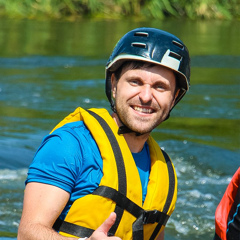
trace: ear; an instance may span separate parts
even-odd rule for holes
[[[112,94],[113,98],[117,97],[116,96],[117,82],[114,72],[111,76],[111,80]]]
[[[180,92],[180,89],[178,89],[175,94],[174,98],[171,105],[171,110],[173,108],[175,103],[176,99],[178,96]]]

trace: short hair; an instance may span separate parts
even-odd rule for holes
[[[137,61],[127,60],[129,61],[125,61],[118,69],[113,72],[115,76],[117,81],[120,79],[122,72],[122,70],[128,67],[130,69],[141,69],[155,66],[155,64],[142,61]]]

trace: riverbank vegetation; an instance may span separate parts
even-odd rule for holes
[[[146,19],[150,18],[155,19],[162,19],[170,17],[177,18],[183,17],[191,19],[240,19],[240,7],[239,0],[24,0],[26,1],[18,0],[0,0],[0,16],[16,17],[21,18],[62,18],[75,19],[85,17],[113,18],[132,17],[136,17],[142,19]]]

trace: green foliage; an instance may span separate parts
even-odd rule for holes
[[[235,16],[237,16],[237,11],[235,14],[234,11],[234,6],[237,6],[237,1],[235,0],[225,1],[227,0],[197,0],[195,1],[186,1],[185,7],[184,12],[185,10],[186,15],[193,19],[197,18],[216,19],[230,19]]]
[[[193,19],[197,19],[201,18],[208,19],[225,19],[240,18],[240,5],[239,0],[104,0],[27,0],[24,1],[20,0],[14,0],[8,1],[4,0],[0,0],[0,15],[6,15],[12,17],[51,17],[55,18],[72,17],[79,17],[90,16],[95,17],[99,16],[107,18],[118,17],[134,17],[162,19],[168,17],[185,17]]]
[[[17,234],[15,233],[11,233],[4,231],[0,231],[0,237],[17,237]]]

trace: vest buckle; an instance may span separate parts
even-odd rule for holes
[[[152,210],[154,211],[144,211],[143,214],[143,224],[153,223],[157,222],[157,221],[159,214],[157,210]]]

